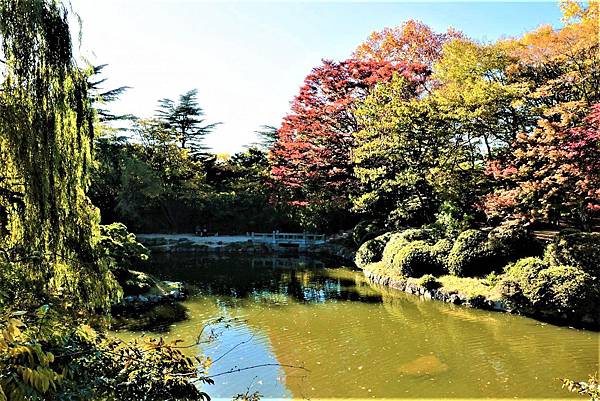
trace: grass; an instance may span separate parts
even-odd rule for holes
[[[500,296],[493,286],[488,285],[485,279],[460,277],[450,275],[447,275],[436,278],[441,283],[444,290],[449,293],[453,292],[464,295],[468,298],[474,298],[478,296],[482,296],[487,299],[494,300],[499,300]]]
[[[449,275],[446,275],[435,278],[441,285],[440,290],[449,293],[456,293],[467,298],[474,298],[480,296],[490,300],[498,300],[502,297],[493,286],[489,285],[485,279],[481,278],[474,278],[460,277]],[[421,278],[407,278],[387,267],[386,263],[380,262],[376,262],[366,266],[364,270],[368,271],[376,275],[390,278],[391,280],[400,282],[405,281],[412,284],[421,285]]]

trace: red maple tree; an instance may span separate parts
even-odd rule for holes
[[[532,221],[557,223],[564,218],[571,220],[587,229],[591,219],[600,209],[600,104],[595,104],[591,108],[587,116],[579,126],[572,128],[564,128],[558,123],[542,119],[532,134],[520,134],[513,145],[512,152],[506,161],[491,161],[488,165],[487,173],[503,186],[485,197],[481,206],[489,217],[522,218]]]
[[[354,143],[353,135],[358,128],[353,112],[356,102],[366,97],[370,89],[379,82],[389,81],[396,72],[409,81],[417,94],[429,73],[428,67],[421,64],[393,63],[385,61],[365,61],[350,59],[342,62],[324,60],[322,65],[314,68],[306,78],[303,85],[291,105],[291,113],[285,116],[278,132],[278,138],[271,150],[272,176],[291,191],[296,205],[303,205],[323,199],[346,202],[355,182],[353,175],[350,153]]]

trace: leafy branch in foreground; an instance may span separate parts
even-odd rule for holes
[[[588,382],[577,382],[573,380],[564,378],[560,380],[562,380],[562,387],[565,388],[571,392],[586,396],[589,396],[592,401],[596,401],[600,400],[600,382],[598,372],[593,373],[595,374],[589,376]]]

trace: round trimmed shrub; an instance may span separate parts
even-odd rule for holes
[[[544,308],[567,310],[573,310],[579,312],[586,312],[586,311],[598,313],[598,302],[600,298],[596,281],[593,277],[579,268],[568,266],[553,266],[541,271],[536,279],[531,282],[525,293],[532,305]]]
[[[441,270],[431,251],[431,246],[424,241],[413,241],[401,247],[394,257],[392,263],[392,268],[405,277],[420,277],[426,274],[439,274]]]
[[[503,265],[510,261],[514,261],[527,256],[540,256],[543,251],[542,244],[530,235],[526,228],[520,222],[512,221],[503,224],[491,230],[488,235],[487,247],[491,254],[499,259],[498,263]]]
[[[431,252],[436,261],[442,270],[447,270],[448,258],[449,254],[452,249],[453,245],[452,241],[448,239],[441,239],[434,244],[431,248]]]
[[[548,267],[547,263],[538,257],[528,257],[519,260],[516,262],[507,266],[506,270],[506,274],[517,282],[520,283],[529,283],[536,279],[540,272]]]
[[[554,240],[545,250],[544,258],[550,265],[555,266],[565,265],[577,267],[594,277],[600,278],[600,233],[570,232],[559,234]]]
[[[358,267],[362,269],[367,265],[381,260],[383,251],[388,241],[392,235],[392,233],[386,233],[373,239],[367,241],[362,244],[357,251],[355,257],[355,263]]]
[[[391,266],[393,263],[394,258],[403,247],[408,244],[415,241],[423,241],[430,244],[435,242],[436,238],[434,231],[435,230],[418,228],[411,228],[399,232],[393,233],[390,237],[382,255],[382,261]]]
[[[389,238],[384,248],[382,255],[382,260],[386,265],[391,266],[395,256],[403,246],[407,244],[407,241],[402,237],[400,233],[392,233]]]
[[[448,256],[448,271],[453,275],[464,277],[487,274],[492,271],[487,264],[489,260],[489,253],[486,245],[487,239],[486,233],[476,229],[470,229],[461,233],[456,240]]]

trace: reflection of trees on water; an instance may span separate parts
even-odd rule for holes
[[[179,303],[173,302],[168,303],[140,306],[141,309],[124,310],[118,315],[113,316],[111,323],[113,329],[124,329],[134,331],[147,331],[159,334],[163,334],[168,332],[172,324],[183,321],[187,319],[187,311],[186,307]]]
[[[177,255],[155,255],[147,271],[163,279],[183,281],[192,285],[198,290],[198,295],[224,296],[242,300],[259,298],[262,302],[273,294],[285,295],[295,302],[315,302],[320,303],[330,300],[345,300],[367,302],[381,302],[380,296],[376,293],[356,286],[356,282],[352,277],[334,274],[336,269],[325,269],[326,262],[305,257],[282,257],[274,255],[262,256],[226,256],[191,254],[181,254]],[[278,297],[277,304],[282,300]]]

